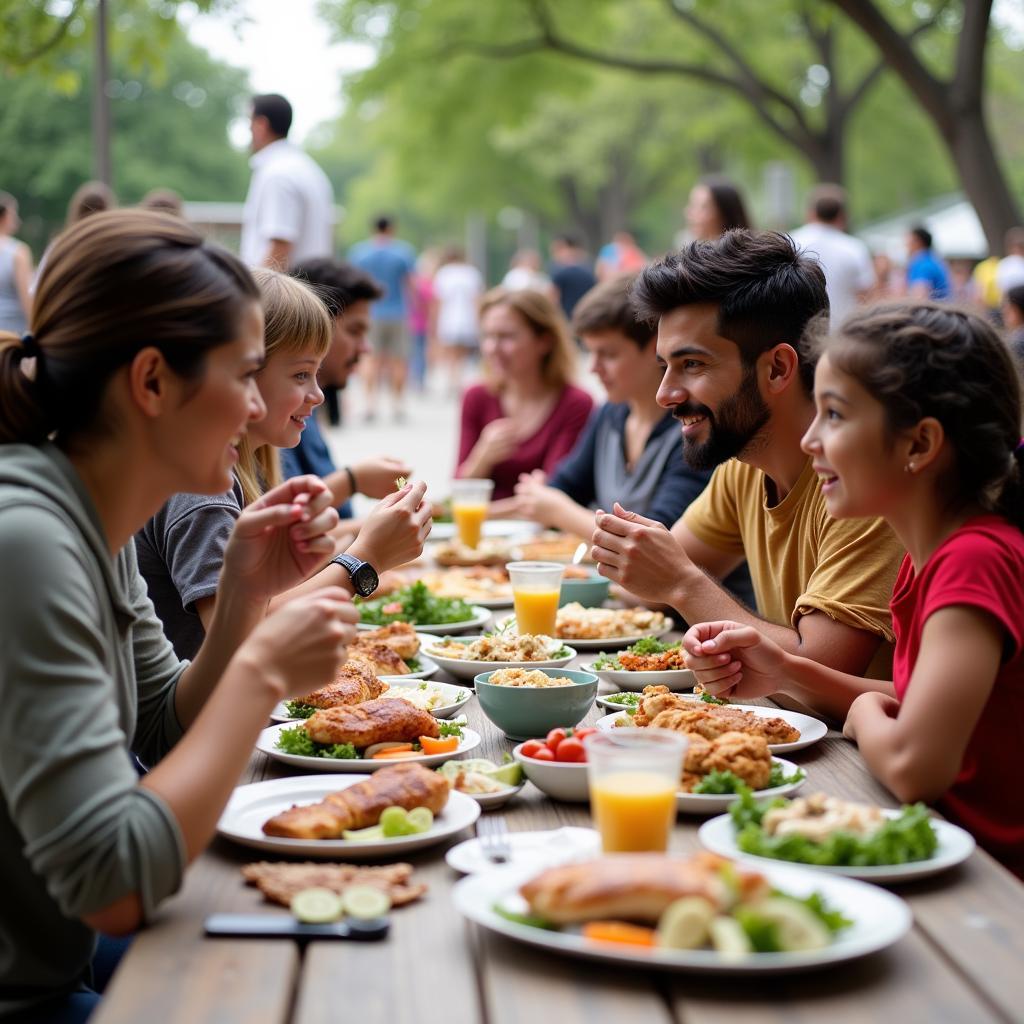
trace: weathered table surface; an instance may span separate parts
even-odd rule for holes
[[[988,856],[978,851],[961,867],[932,879],[895,888],[913,907],[914,930],[894,948],[862,960],[811,973],[753,980],[665,974],[595,965],[530,949],[472,926],[456,914],[448,894],[459,876],[442,859],[446,849],[470,835],[468,830],[447,843],[405,857],[429,886],[427,898],[392,913],[392,933],[384,943],[318,942],[301,948],[289,940],[204,938],[203,918],[217,911],[275,912],[255,889],[242,884],[240,865],[269,856],[217,839],[189,870],[182,891],[164,906],[155,922],[135,939],[94,1019],[99,1024],[158,1022],[188,1024],[317,1024],[340,1020],[392,1024],[535,1024],[540,1020],[571,1024],[633,1020],[653,1024],[862,1022],[872,1020],[975,1022],[1024,1020],[1024,886]],[[870,777],[853,745],[832,731],[824,741],[788,756],[808,771],[807,789],[894,806],[894,799]],[[490,814],[503,816],[512,831],[590,824],[587,805],[554,803],[529,783],[517,799]],[[484,735],[475,755],[497,760],[514,745],[484,718],[475,699],[465,709],[472,727]],[[241,783],[296,774],[263,755],[255,753]],[[700,818],[679,816],[672,849],[696,850]],[[595,705],[589,720],[606,713]]]

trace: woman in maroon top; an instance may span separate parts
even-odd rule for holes
[[[483,382],[469,387],[463,397],[457,476],[493,479],[495,500],[511,497],[520,474],[539,469],[548,474],[571,451],[592,410],[594,402],[588,393],[570,383],[575,368],[575,353],[565,320],[549,297],[533,290],[508,291],[498,288],[486,294],[481,307]]]

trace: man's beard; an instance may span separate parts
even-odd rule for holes
[[[755,371],[752,367],[744,370],[744,376],[736,393],[723,401],[715,415],[705,406],[694,403],[683,403],[674,408],[672,414],[677,419],[694,416],[704,416],[708,433],[707,439],[701,443],[684,436],[683,441],[684,456],[691,469],[707,471],[748,451],[754,438],[770,419],[770,412],[759,393]]]

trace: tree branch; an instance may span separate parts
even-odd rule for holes
[[[71,10],[59,20],[51,36],[27,53],[10,57],[12,63],[23,66],[35,61],[57,46],[64,38],[72,22],[79,13],[84,5],[84,0],[74,0]]]
[[[962,23],[957,45],[956,62],[951,89],[958,104],[974,105],[978,103],[983,90],[984,68],[992,0],[973,0],[963,5]]]

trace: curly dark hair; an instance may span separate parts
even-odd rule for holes
[[[884,408],[890,437],[929,416],[940,422],[954,452],[954,465],[942,487],[954,509],[976,502],[1024,529],[1024,446],[1021,441],[1022,411],[1021,380],[1007,345],[984,319],[968,311],[930,303],[909,304],[891,303],[859,310],[847,317],[838,333],[822,337],[818,347],[838,369],[856,379]]]

